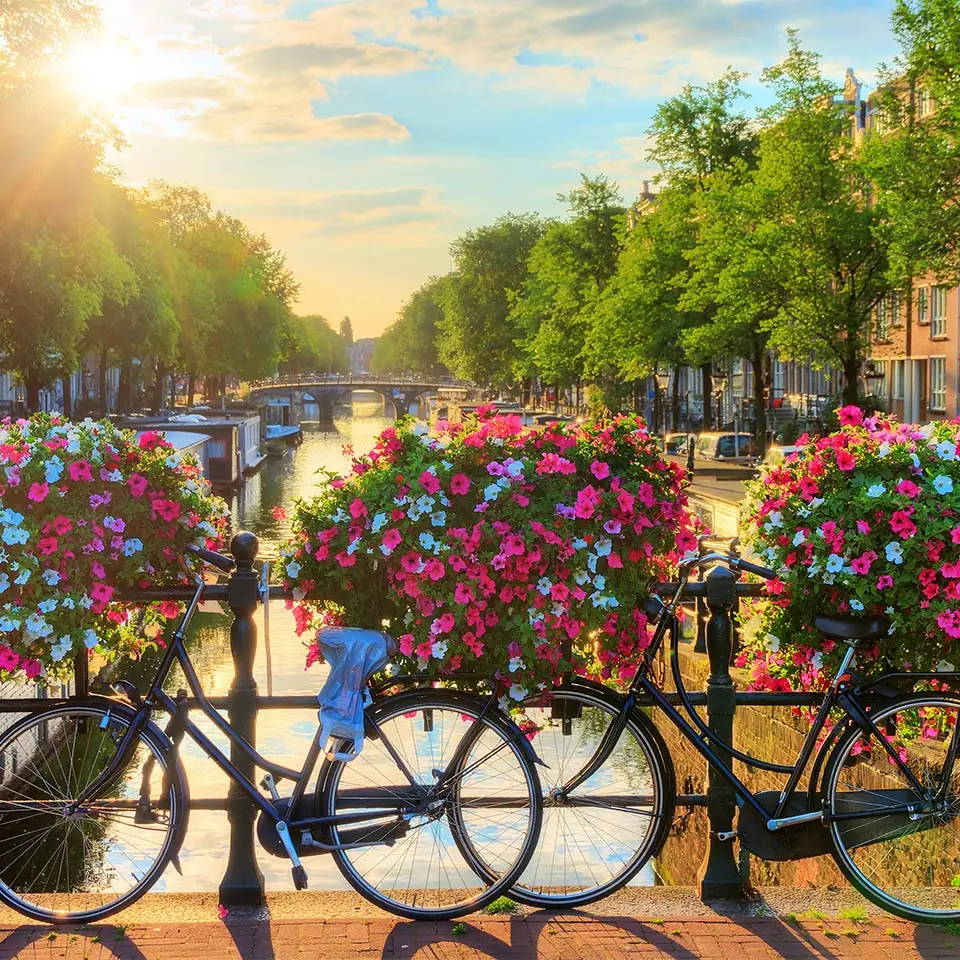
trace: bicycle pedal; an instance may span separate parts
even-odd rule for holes
[[[308,879],[306,871],[302,865],[297,865],[292,868],[292,876],[294,884],[296,890],[303,890],[308,888]]]

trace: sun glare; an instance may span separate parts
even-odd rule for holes
[[[64,64],[65,81],[82,107],[91,109],[112,110],[121,106],[125,96],[138,81],[144,78],[144,65],[132,50],[116,43],[102,42],[78,47],[69,55]]]

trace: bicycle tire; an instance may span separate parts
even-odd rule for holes
[[[455,730],[462,729],[469,737],[470,761],[453,776],[460,785],[469,778],[471,812],[452,820],[446,814],[451,803],[466,804],[462,793],[437,798],[430,813],[410,799],[391,823],[365,826],[327,827],[326,843],[365,842],[377,844],[357,851],[338,848],[331,852],[341,872],[354,889],[378,907],[410,919],[447,920],[479,910],[507,891],[523,870],[535,851],[542,819],[541,788],[533,754],[521,730],[508,718],[476,697],[445,690],[419,690],[388,697],[373,706],[370,713],[425,790],[445,759],[437,750],[451,748]],[[399,787],[388,779],[402,776],[396,762],[387,752],[381,739],[366,740],[362,753],[352,762],[326,760],[318,778],[316,809],[318,816],[333,816],[348,809],[383,806],[383,796],[404,797],[411,788],[401,780]],[[451,836],[451,822],[471,822],[469,829],[484,834],[491,855],[500,856],[503,868],[491,883],[478,876],[468,862],[461,863],[460,843]],[[396,874],[388,876],[382,852],[391,836],[401,847]],[[441,860],[436,879],[424,862],[420,842],[424,836]],[[503,807],[507,787],[518,794],[514,807]],[[372,782],[378,771],[389,781],[383,787]],[[457,725],[470,723],[469,730]],[[405,879],[400,876],[410,866]]]
[[[563,733],[563,721],[549,721],[547,735],[541,730],[533,744],[545,763],[544,818],[538,850],[508,895],[517,902],[540,908],[560,909],[584,906],[612,894],[630,882],[661,849],[673,822],[676,792],[674,768],[661,734],[646,714],[634,709],[611,755],[600,770],[560,803],[552,794],[591,758],[606,728],[596,729],[597,721],[611,722],[619,712],[623,701],[619,695],[604,688],[572,686],[552,692],[542,710],[543,697],[534,698],[527,704],[528,716],[540,727],[546,721],[536,713],[547,713],[555,703],[562,713],[574,714],[570,734]],[[625,799],[647,779],[652,787],[652,811],[648,816],[638,804]],[[628,769],[628,782],[605,794],[601,792],[606,772],[619,765]],[[477,851],[465,845],[461,850],[480,874],[492,881],[496,879]],[[633,823],[650,825],[638,839],[628,840]],[[576,731],[577,742],[560,745]],[[588,741],[582,728],[595,727]],[[579,824],[576,818],[578,807],[584,814]]]
[[[15,831],[30,820],[30,829],[23,837],[37,834],[36,843],[26,839],[19,849],[0,844],[0,901],[33,920],[56,924],[98,922],[131,905],[153,886],[182,844],[189,816],[189,789],[179,757],[171,764],[170,743],[154,724],[148,723],[140,733],[128,774],[110,789],[125,792],[125,797],[95,797],[96,811],[88,806],[86,815],[62,814],[56,809],[93,780],[109,761],[109,741],[116,745],[136,714],[130,707],[105,698],[89,698],[59,705],[24,716],[0,735],[0,758],[7,760],[29,752],[27,772],[21,760],[0,765],[0,833]],[[141,756],[155,759],[148,775],[159,782],[158,802],[148,810],[136,810],[144,769],[133,766]],[[110,898],[109,892],[94,889],[121,872],[124,857],[129,862],[132,886]],[[48,872],[54,853],[41,865],[38,860],[63,829],[63,855],[55,878]],[[79,889],[15,891],[11,882],[29,886],[65,886]],[[158,833],[156,851],[152,856],[144,848],[149,832]],[[79,842],[82,856],[70,863],[70,845]],[[36,858],[34,880],[19,878]],[[152,823],[164,824],[164,808],[167,822],[158,831],[148,826]],[[36,809],[39,803],[53,807],[50,811]],[[137,875],[146,858],[150,864]]]
[[[834,845],[833,857],[844,876],[865,897],[888,912],[913,922],[942,923],[960,920],[960,860],[960,852],[954,853],[960,840],[960,762],[956,763],[942,809],[918,810],[908,814],[894,808],[915,802],[926,807],[924,799],[883,750],[880,765],[870,764],[861,756],[867,735],[855,725],[839,738],[830,756],[822,782],[824,811],[829,816],[871,811],[869,818],[829,819],[826,825]],[[942,717],[929,724],[944,722],[947,728],[960,721],[960,698],[949,694],[925,693],[902,697],[870,712],[873,723],[914,724],[918,719]],[[921,784],[926,778],[928,790],[938,785],[936,769],[937,758],[945,753],[940,740],[931,736],[924,725],[922,735],[898,747],[910,770]],[[879,874],[890,863],[896,863],[899,885],[881,881]]]

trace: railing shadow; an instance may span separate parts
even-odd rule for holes
[[[46,925],[21,925],[0,940],[0,957],[5,958],[45,956],[47,952],[80,957],[95,956],[102,960],[151,960],[133,940],[126,936],[121,926],[106,923],[79,926],[53,927]]]

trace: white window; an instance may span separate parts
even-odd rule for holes
[[[901,295],[899,291],[894,291],[889,294],[890,308],[890,322],[892,326],[900,326],[902,322],[901,317]]]
[[[892,369],[891,386],[891,398],[895,400],[904,400],[905,360],[894,360],[891,365]]]
[[[934,101],[928,89],[924,88],[919,88],[916,93],[916,108],[917,116],[921,117],[925,117],[931,114],[934,109]]]
[[[929,373],[930,385],[930,410],[943,411],[946,407],[946,358],[929,358],[930,369]]]
[[[917,323],[920,325],[925,325],[929,323],[929,303],[930,287],[920,287],[917,291]]]
[[[889,338],[889,302],[886,297],[878,302],[876,313],[876,338],[877,342],[886,342]]]
[[[930,312],[931,337],[941,337],[946,335],[947,301],[947,287],[931,287]]]

